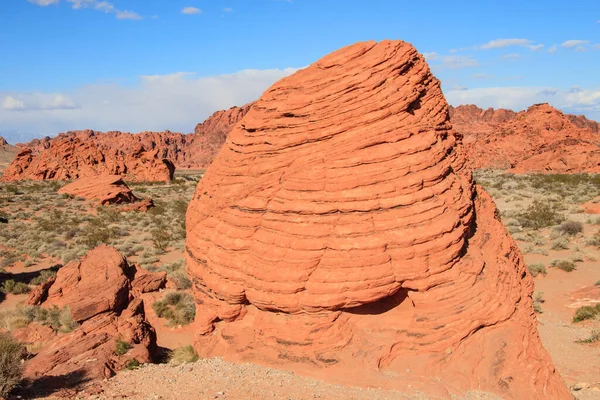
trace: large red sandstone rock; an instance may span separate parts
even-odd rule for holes
[[[7,181],[23,180],[27,179],[34,180],[66,180],[99,175],[123,175],[127,180],[136,181],[170,181],[173,177],[175,168],[171,161],[160,156],[158,149],[147,150],[140,144],[126,151],[122,148],[105,148],[93,140],[87,140],[77,137],[58,137],[50,142],[50,147],[36,154],[29,148],[24,148],[18,153],[15,159],[5,171],[3,179]]]
[[[64,186],[58,190],[58,194],[68,194],[73,196],[80,197],[90,200],[96,201],[103,205],[133,203],[139,200],[125,183],[119,175],[103,175],[101,176],[93,176],[81,178]]]
[[[203,122],[197,125],[193,134],[174,133],[169,131],[161,132],[143,132],[135,134],[116,131],[111,131],[106,133],[89,130],[64,132],[53,138],[47,137],[40,139],[35,139],[28,143],[17,145],[22,149],[27,148],[31,150],[31,156],[23,154],[19,162],[14,167],[10,174],[22,175],[28,163],[32,162],[35,155],[41,155],[43,159],[57,143],[68,141],[78,141],[91,144],[104,154],[118,153],[125,156],[136,155],[143,149],[154,152],[155,158],[169,160],[178,168],[187,169],[202,169],[208,166],[225,141],[227,136],[233,127],[249,110],[254,103],[250,103],[241,107],[233,107],[227,110],[216,112]]]
[[[127,360],[135,359],[141,362],[151,362],[156,349],[156,333],[145,317],[143,301],[133,295],[140,292],[135,288],[136,267],[130,267],[124,257],[111,247],[102,245],[89,252],[81,261],[72,261],[58,271],[56,278],[49,280],[49,284],[40,287],[37,294],[31,296],[29,304],[39,304],[43,307],[70,307],[73,319],[81,324],[73,332],[56,336],[39,351],[37,355],[27,362],[25,376],[33,381],[38,379],[47,380],[51,377],[62,377],[66,380],[75,377],[85,380],[108,377],[123,367]],[[133,346],[125,355],[115,354],[116,339],[126,341]],[[21,332],[21,336],[30,337],[31,333]]]
[[[513,399],[571,398],[538,337],[531,298],[533,283],[518,249],[499,220],[497,210],[490,196],[472,182],[449,125],[448,109],[438,80],[433,77],[423,57],[409,44],[399,41],[358,43],[335,52],[269,88],[234,129],[197,188],[187,212],[187,266],[198,305],[195,325],[198,331],[196,349],[203,355],[265,363],[355,384],[420,390],[443,397],[473,389],[492,391]]]
[[[600,149],[597,145],[598,139],[598,124],[582,116],[566,115],[547,104],[538,104],[518,113],[502,109],[497,110],[489,109],[484,111],[473,105],[457,107],[451,110],[451,119],[454,129],[464,135],[465,152],[469,155],[466,160],[471,168],[501,168],[517,173],[537,172],[560,173],[600,172]]]

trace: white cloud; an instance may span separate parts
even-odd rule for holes
[[[293,68],[261,70],[244,70],[226,75],[199,77],[192,73],[183,72],[166,75],[156,75],[140,77],[138,84],[133,87],[120,85],[115,83],[89,85],[61,93],[28,93],[0,92],[0,132],[34,132],[36,136],[53,135],[57,133],[75,129],[116,130],[135,132],[148,130],[161,131],[166,129],[183,132],[192,132],[196,124],[202,121],[215,111],[256,100],[272,83],[298,70]],[[6,139],[12,142],[24,141],[22,136]]]
[[[585,52],[586,50],[587,49],[583,46],[578,46],[575,50],[575,52]]]
[[[456,85],[452,87],[452,91],[453,90],[459,91],[468,90],[468,88],[464,86]]]
[[[98,11],[111,14],[115,14],[117,19],[128,20],[140,20],[144,18],[137,13],[132,11],[124,10],[120,10],[116,8],[113,4],[107,1],[93,0],[66,0],[72,4],[72,9],[80,9],[89,8]]]
[[[194,14],[198,14],[202,13],[202,10],[198,8],[189,6],[190,7],[184,7],[181,11],[182,14],[192,15]]]
[[[537,51],[542,49],[544,48],[544,44],[539,44],[535,45],[527,45],[526,47],[533,51]]]
[[[501,57],[504,59],[517,59],[521,57],[522,56],[518,53],[509,53],[511,54],[506,54]]]
[[[119,19],[139,20],[143,19],[142,18],[138,13],[130,11],[118,11],[116,14],[116,18]]]
[[[224,8],[223,11],[226,12],[232,12],[233,10],[232,8],[226,7],[228,8]]]
[[[474,67],[479,65],[478,61],[474,58],[470,56],[458,56],[452,55],[454,56],[445,56],[441,58],[443,67],[454,69],[457,68]]]
[[[476,73],[470,76],[475,79],[492,79],[496,77],[493,75],[482,73]]]
[[[6,110],[23,110],[25,107],[23,101],[15,98],[11,96],[6,96],[2,104],[2,108]]]
[[[589,43],[589,40],[567,40],[561,44],[562,47],[569,48],[573,48],[581,46],[586,44]]]
[[[557,47],[555,44],[553,45],[548,49],[548,53],[552,54],[556,52],[557,51]]]
[[[453,53],[452,54],[459,52],[458,51],[457,49],[451,49],[450,48],[449,53]]]
[[[470,104],[476,104],[480,107],[508,108],[515,110],[522,110],[533,104],[547,102],[558,108],[570,113],[585,114],[589,118],[600,119],[600,88],[592,89],[562,90],[551,87],[489,87],[464,90],[450,90],[444,93],[448,101],[451,105]]]
[[[424,58],[428,61],[438,60],[439,58],[438,53],[434,52],[430,52],[426,53],[423,53]]]
[[[61,1],[59,0],[28,0],[28,2],[44,7],[49,5],[56,4],[57,4]]]
[[[529,44],[531,40],[525,39],[497,39],[489,42],[481,46],[482,49],[486,49],[501,48],[509,46],[519,45],[524,46]]]

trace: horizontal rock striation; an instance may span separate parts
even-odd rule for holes
[[[135,203],[139,200],[132,192],[128,186],[123,181],[120,175],[102,175],[100,176],[93,176],[79,179],[62,187],[58,191],[59,194],[66,194],[99,202],[101,205]]]
[[[423,57],[410,45],[400,41],[358,43],[333,53],[269,88],[232,132],[198,187],[187,211],[187,266],[198,305],[195,324],[199,334],[196,347],[204,355],[217,355],[278,365],[334,379],[344,377],[356,384],[406,388],[410,385],[426,392],[447,395],[471,389],[491,390],[509,398],[567,398],[568,394],[537,334],[531,300],[532,282],[519,251],[498,219],[493,200],[472,182],[457,135],[450,130],[448,109],[438,81],[431,73]]]

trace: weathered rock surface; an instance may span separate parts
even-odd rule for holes
[[[7,141],[0,135],[0,172],[4,170],[13,160],[18,152],[18,148],[7,143]]]
[[[162,132],[143,132],[135,134],[117,131],[99,132],[89,130],[64,132],[53,138],[47,137],[18,145],[22,152],[6,174],[11,180],[26,179],[67,179],[100,174],[108,174],[125,175],[128,180],[167,180],[172,177],[172,164],[181,169],[204,169],[210,164],[233,127],[249,110],[253,103],[239,107],[235,107],[215,113],[202,123],[196,126],[195,133],[185,134],[168,131]],[[166,163],[167,169],[162,166],[161,162]],[[68,166],[61,166],[66,162]]]
[[[560,173],[600,172],[600,149],[597,145],[598,139],[598,123],[589,120],[583,116],[567,115],[547,104],[538,104],[518,113],[502,109],[497,110],[489,109],[484,111],[473,105],[461,106],[451,109],[451,119],[454,130],[464,135],[464,143],[468,166],[472,168],[502,168],[517,173],[537,172]]]
[[[173,177],[175,168],[171,161],[162,157],[157,150],[147,150],[142,145],[126,150],[122,148],[105,148],[96,141],[83,139],[76,137],[58,137],[51,141],[49,148],[35,154],[31,148],[23,148],[5,171],[3,179],[7,181],[24,180],[66,180],[101,175],[123,175],[127,180],[136,181],[170,181]]]
[[[409,44],[399,41],[358,43],[335,52],[269,88],[236,127],[199,184],[187,212],[186,260],[197,303],[196,326],[198,333],[196,348],[203,355],[259,362],[359,384],[404,389],[410,386],[431,394],[446,396],[474,388],[499,393],[506,398],[570,398],[537,334],[531,298],[533,283],[518,249],[499,220],[493,200],[473,183],[449,123],[448,109],[438,80],[432,75],[423,57]]]
[[[66,306],[70,307],[73,319],[80,324],[73,332],[56,336],[35,355],[26,365],[26,377],[34,381],[41,378],[62,377],[66,380],[70,377],[87,380],[107,377],[123,367],[127,360],[135,359],[141,363],[151,361],[156,350],[156,335],[154,330],[145,318],[143,301],[134,296],[138,284],[134,284],[137,268],[129,266],[124,257],[111,247],[102,245],[89,252],[81,261],[72,261],[58,271],[57,276],[30,298],[30,303],[48,307],[55,305],[61,309]],[[117,339],[127,342],[132,346],[125,354],[119,355],[115,353]]]
[[[125,183],[119,175],[102,175],[100,176],[93,176],[81,178],[64,186],[58,190],[58,194],[68,194],[74,196],[96,201],[103,205],[133,203],[139,200]]]

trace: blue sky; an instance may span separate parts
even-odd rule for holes
[[[474,103],[478,105],[522,109],[534,103],[546,101],[564,110],[600,119],[600,0],[545,1],[475,1],[297,0],[0,0],[0,134],[13,142],[73,129],[120,130],[126,131],[165,130],[189,132],[213,111],[253,100],[278,79],[345,45],[364,40],[401,39],[410,42],[426,56],[435,75],[442,80],[445,95],[451,104]]]

